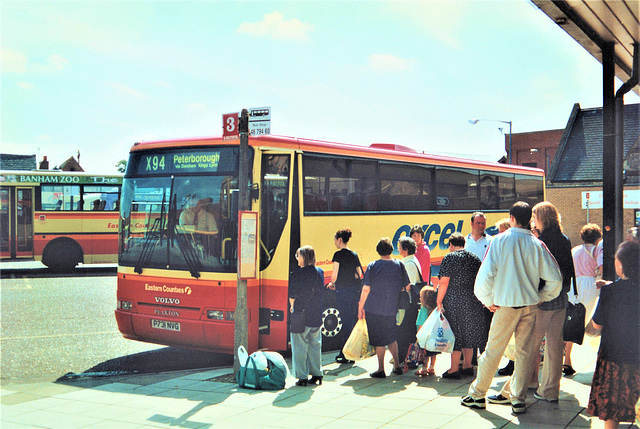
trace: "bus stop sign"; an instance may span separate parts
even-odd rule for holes
[[[223,126],[223,132],[222,136],[224,141],[225,140],[235,139],[239,138],[239,128],[238,130],[240,112],[235,112],[233,113],[222,114]]]

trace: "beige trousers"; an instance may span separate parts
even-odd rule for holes
[[[564,344],[563,339],[563,331],[566,309],[549,311],[538,310],[532,340],[534,347],[532,351],[532,357],[529,375],[523,381],[527,387],[534,369],[535,356],[545,335],[547,337],[546,341],[542,371],[542,378],[537,393],[546,399],[551,400],[557,400],[559,396],[560,383],[562,376]],[[501,392],[502,396],[513,399],[510,386],[511,387],[515,373],[504,385]]]
[[[512,403],[525,403],[527,387],[531,367],[534,345],[531,339],[534,329],[537,311],[537,305],[531,305],[519,309],[507,307],[502,307],[495,312],[492,321],[487,344],[485,350],[478,360],[477,379],[470,385],[469,394],[473,399],[480,399],[485,397],[494,377],[511,336],[515,336],[515,366],[511,397]]]

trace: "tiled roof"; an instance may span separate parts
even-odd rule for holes
[[[603,108],[581,109],[577,103],[573,110],[552,165],[550,179],[552,183],[565,182],[602,182],[603,172]],[[625,105],[624,114],[624,157],[626,157],[630,149],[640,136],[640,104]]]
[[[6,154],[0,154],[0,169],[5,170],[36,170],[36,155],[28,155]]]

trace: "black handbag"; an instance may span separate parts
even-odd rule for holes
[[[411,285],[411,300],[413,303],[420,304],[421,302],[420,297],[420,293],[422,289],[426,286],[430,287],[427,294],[427,307],[431,309],[435,309],[437,305],[437,289],[428,282],[424,281],[421,274],[420,269],[418,269],[419,279],[420,277],[420,282]],[[414,264],[416,263],[412,261]]]
[[[585,326],[586,308],[582,303],[578,302],[575,304],[569,302],[566,311],[566,315],[563,330],[563,340],[575,343],[581,345],[583,342],[585,331]],[[573,292],[577,297],[576,286],[576,281],[574,276],[573,281]]]
[[[295,312],[291,313],[289,318],[290,322],[290,333],[303,333],[305,330],[305,316],[304,311],[299,312]]]
[[[291,333],[304,333],[306,325],[305,318],[305,313],[306,309],[310,302],[315,292],[315,288],[312,288],[310,292],[309,297],[304,306],[300,305],[297,307],[304,308],[300,311],[295,311],[295,302],[299,300],[297,298],[294,302],[294,311],[289,314],[290,330]]]
[[[409,292],[405,291],[407,290],[401,290],[398,296],[398,302],[397,309],[400,310],[405,310],[410,308],[411,304],[411,302]]]

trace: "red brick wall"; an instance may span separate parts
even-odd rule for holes
[[[512,136],[512,164],[521,165],[532,163],[536,163],[536,167],[547,171],[547,153],[549,156],[548,161],[550,166],[551,165],[564,130],[563,128],[558,130],[551,130],[521,133],[514,133]],[[507,134],[505,137],[505,149],[508,153],[509,143],[509,139]],[[530,149],[536,149],[533,153]]]
[[[569,237],[573,246],[581,244],[580,231],[582,227],[587,223],[587,210],[582,208],[582,192],[593,191],[602,191],[602,186],[594,186],[592,187],[546,188],[546,197],[548,201],[555,205],[561,215],[563,229],[565,234]],[[629,228],[634,226],[634,209],[624,209],[623,227],[625,232]],[[589,209],[589,222],[597,224],[602,228],[602,209]],[[634,187],[625,187],[625,190],[640,189],[635,185]]]

